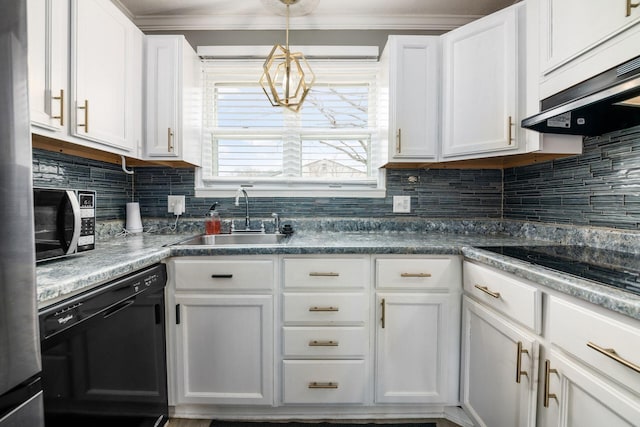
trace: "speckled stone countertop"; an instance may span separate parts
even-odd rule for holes
[[[175,234],[165,235],[143,234],[124,237],[114,237],[104,241],[99,241],[97,249],[77,256],[38,264],[37,269],[37,294],[40,308],[44,307],[71,296],[160,261],[170,256],[245,255],[268,254],[461,254],[468,258],[497,268],[548,287],[638,319],[640,319],[640,297],[586,280],[581,279],[479,249],[474,247],[498,245],[510,246],[546,244],[550,241],[510,236],[503,234],[488,234],[433,232],[420,233],[410,232],[362,232],[303,232],[294,234],[283,243],[275,245],[199,246],[169,246],[192,236]]]

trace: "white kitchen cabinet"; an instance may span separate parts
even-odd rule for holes
[[[184,296],[180,295],[175,298],[179,322],[176,326],[177,362],[177,403],[240,404],[272,404],[272,345],[273,341],[272,324],[272,295],[198,295]]]
[[[201,161],[202,88],[201,83],[202,68],[200,59],[183,36],[163,35],[146,36],[145,44],[146,50],[146,127],[144,157],[153,160],[181,160],[194,165],[200,165]]]
[[[456,257],[386,257],[375,258],[376,288],[375,397],[375,403],[408,403],[421,404],[428,403],[455,404],[458,400],[458,383],[460,296],[460,260]]]
[[[587,2],[580,0],[534,0],[540,3],[540,28],[541,96],[545,98],[597,74],[640,55],[640,7],[630,8],[627,15],[627,5],[638,3],[630,0],[591,0]]]
[[[444,294],[386,293],[378,292],[377,297],[377,310],[375,388],[375,403],[455,403],[458,389],[451,390],[448,375],[457,368],[457,357],[448,353],[446,347],[447,340],[454,339],[450,323],[451,316],[458,304],[459,294],[453,295]]]
[[[543,389],[538,426],[543,427],[578,427],[591,426],[626,427],[637,426],[640,419],[640,400],[638,396],[618,387],[553,348],[548,355],[541,369],[541,379],[540,384]]]
[[[273,289],[277,272],[275,258],[270,256],[249,256],[245,257],[180,257],[168,261],[169,282],[168,287],[168,328],[170,405],[269,405],[273,404],[274,345]]]
[[[138,157],[138,148],[141,142],[142,118],[142,72],[143,34],[110,0],[71,0],[71,96],[70,133],[85,145],[117,153]]]
[[[504,317],[465,296],[463,302],[462,329],[461,398],[464,409],[474,420],[477,425],[487,427],[536,426],[537,375],[539,344],[537,338]]]
[[[381,164],[426,161],[435,161],[438,153],[439,129],[439,70],[440,42],[438,36],[389,36],[386,46],[380,58],[381,76],[382,74],[380,94],[382,149],[387,151],[381,154]]]
[[[518,148],[517,130],[519,129],[518,92],[518,71],[519,15],[522,5],[516,5],[485,17],[442,35],[443,49],[443,102],[442,157],[446,158],[490,152],[514,150]]]
[[[54,135],[66,131],[66,125],[68,121],[68,104],[69,100],[68,75],[69,46],[68,42],[69,26],[69,0],[27,0],[28,31],[29,89],[30,115],[32,125],[51,131]]]

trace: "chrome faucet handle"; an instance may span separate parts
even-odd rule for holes
[[[276,213],[272,213],[271,215],[274,219],[275,230],[274,233],[279,233],[280,231],[280,219],[278,214]]]

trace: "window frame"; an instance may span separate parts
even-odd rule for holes
[[[220,139],[242,136],[249,136],[251,132],[240,131],[236,128],[225,129],[207,126],[213,118],[213,109],[208,110],[204,100],[202,159],[202,167],[196,168],[195,185],[195,197],[233,197],[240,186],[250,191],[252,197],[336,197],[381,198],[386,196],[385,169],[377,168],[380,151],[380,140],[377,127],[377,79],[378,71],[377,62],[370,60],[345,60],[331,61],[310,61],[312,69],[320,76],[329,74],[337,78],[332,79],[330,83],[368,83],[371,87],[369,98],[370,106],[370,122],[374,125],[366,129],[358,128],[328,129],[316,128],[296,129],[301,141],[306,138],[331,135],[364,136],[370,139],[370,149],[368,167],[373,176],[369,179],[357,180],[333,180],[296,177],[292,178],[282,177],[275,178],[225,177],[213,176],[213,165],[214,135]],[[218,60],[205,62],[203,80],[205,97],[214,84],[241,83],[245,82],[256,83],[262,70],[263,60]],[[283,128],[258,129],[260,137],[283,136]]]

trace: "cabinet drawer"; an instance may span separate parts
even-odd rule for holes
[[[445,288],[460,289],[460,270],[461,270],[459,258],[455,257],[443,257],[441,258],[379,258],[375,260],[376,280],[376,288],[405,288],[412,289]]]
[[[275,263],[273,259],[247,259],[227,258],[217,259],[179,259],[174,261],[176,285],[176,290],[253,290],[258,289],[269,290],[273,288]]]
[[[365,294],[356,293],[283,293],[283,319],[285,323],[307,323],[322,324],[345,323],[362,323],[366,321],[368,303]]]
[[[559,298],[550,297],[549,302],[548,335],[551,342],[569,353],[638,393],[640,393],[640,327],[640,322],[634,321],[636,325],[622,323],[614,319],[589,310]],[[632,365],[627,367],[625,363]]]
[[[283,403],[326,404],[330,403],[345,404],[364,403],[365,391],[365,364],[364,360],[334,361],[316,361],[284,360],[283,365]]]
[[[367,350],[368,339],[366,331],[364,327],[283,327],[283,353],[284,357],[321,357],[325,358],[334,357],[364,357]]]
[[[510,275],[482,266],[464,261],[463,274],[464,290],[470,295],[538,333],[541,333],[541,292],[535,287],[517,279]]]
[[[283,262],[283,266],[284,288],[363,288],[367,286],[368,280],[368,263],[366,258],[359,257],[355,258],[285,258]]]

